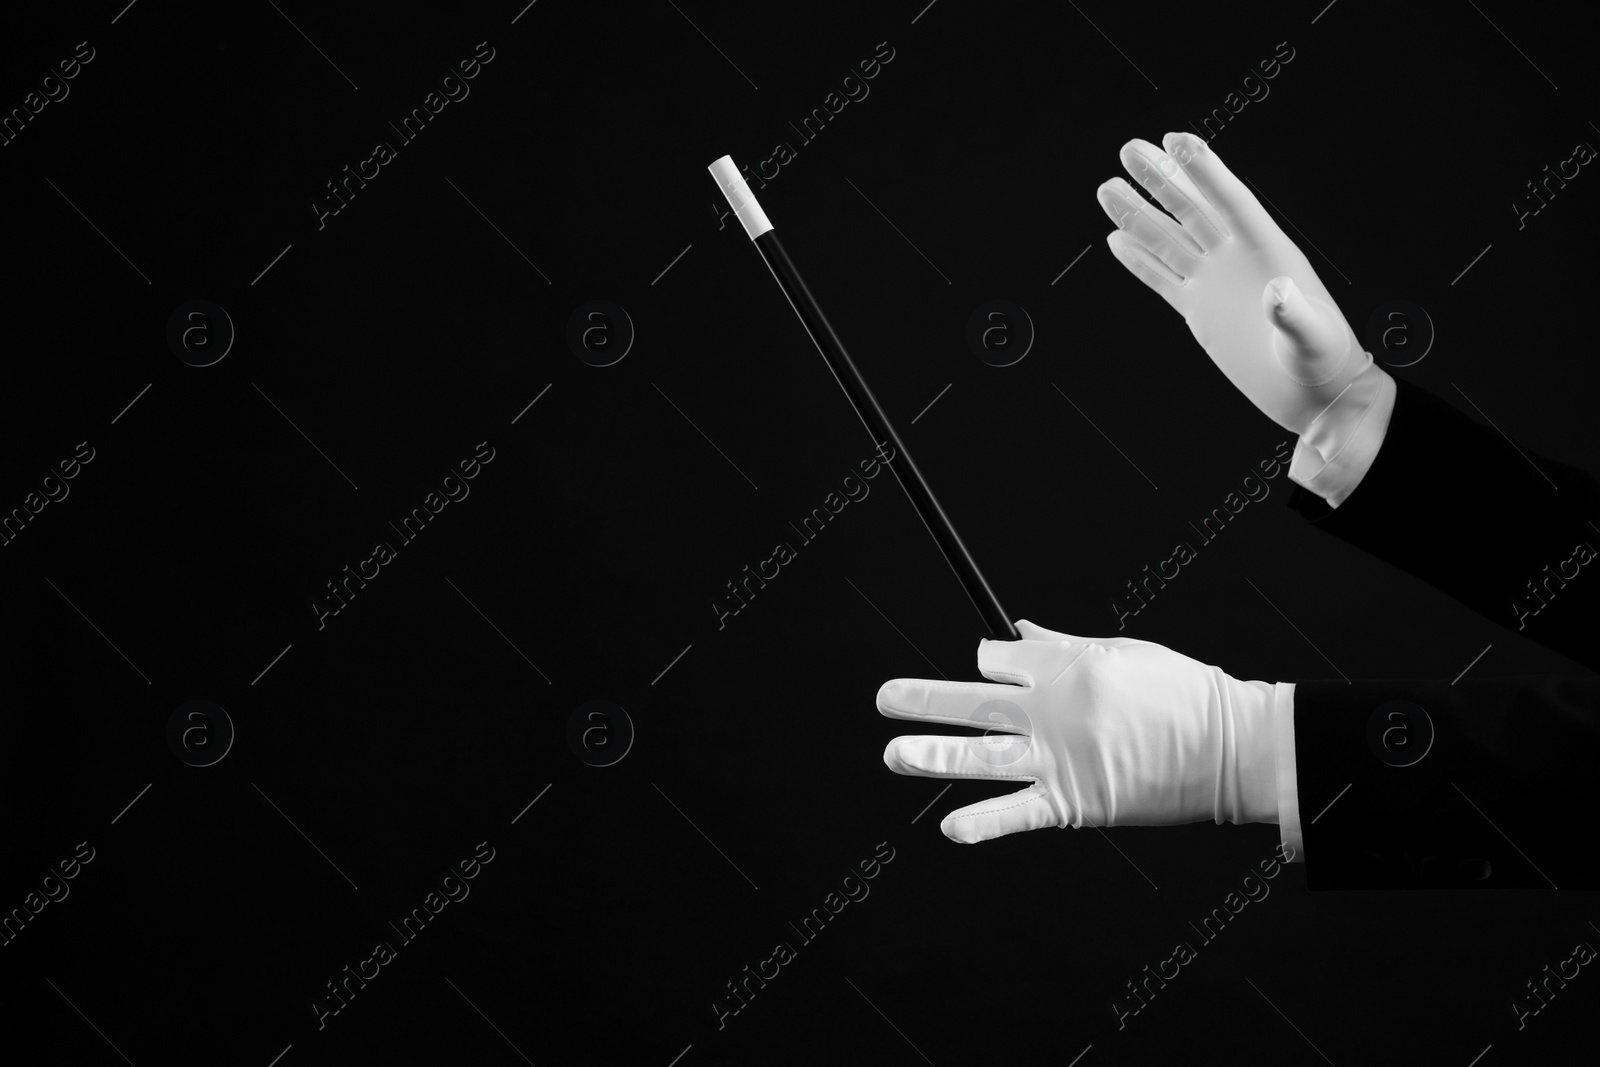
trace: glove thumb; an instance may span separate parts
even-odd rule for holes
[[[1304,386],[1320,386],[1335,378],[1343,368],[1351,350],[1349,329],[1339,312],[1309,300],[1289,276],[1278,276],[1268,282],[1262,294],[1263,310],[1274,328],[1274,350],[1280,365],[1293,380]]]

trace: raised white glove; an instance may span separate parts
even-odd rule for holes
[[[1164,137],[1166,151],[1138,138],[1122,147],[1119,158],[1131,176],[1177,219],[1164,214],[1119,177],[1100,185],[1097,200],[1119,228],[1106,237],[1111,251],[1124,266],[1183,315],[1197,341],[1238,390],[1278,424],[1300,436],[1349,389],[1341,406],[1339,434],[1348,435],[1380,394],[1388,377],[1365,351],[1306,258],[1245,186],[1200,138],[1180,131]],[[1306,442],[1321,447],[1324,461],[1333,462],[1327,433]]]
[[[977,668],[996,684],[919,679],[893,679],[880,687],[876,706],[887,717],[985,728],[986,736],[901,736],[888,743],[883,758],[889,769],[904,775],[1031,782],[1028,788],[957,809],[945,817],[940,828],[950,839],[967,844],[1045,826],[1175,825],[1211,819],[1218,823],[1278,822],[1275,725],[1282,685],[1237,679],[1156,643],[1126,638],[1092,639],[1057,633],[1023,620],[1016,623],[1023,641],[980,640]]]

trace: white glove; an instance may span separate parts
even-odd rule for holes
[[[1121,177],[1108,180],[1098,188],[1098,201],[1118,227],[1106,240],[1117,260],[1183,315],[1197,341],[1238,390],[1281,426],[1300,436],[1348,390],[1339,419],[1346,435],[1374,403],[1389,376],[1367,354],[1308,261],[1247,188],[1200,138],[1182,132],[1165,135],[1166,152],[1141,139],[1130,140],[1119,152],[1124,167],[1177,221],[1152,205]],[[1326,449],[1330,442],[1325,433],[1314,442]]]
[[[901,736],[888,743],[883,758],[888,768],[903,775],[1033,782],[1028,788],[957,809],[944,818],[940,828],[950,839],[967,844],[1046,826],[1176,825],[1208,819],[1237,823],[1278,821],[1275,720],[1283,685],[1239,679],[1155,643],[1127,638],[1089,639],[1047,630],[1024,620],[1016,623],[1023,641],[980,640],[977,668],[996,684],[918,679],[893,679],[880,687],[876,706],[887,717],[987,728],[986,736]]]

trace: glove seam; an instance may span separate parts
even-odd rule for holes
[[[905,708],[891,707],[889,710],[898,712],[905,716],[912,717],[919,721],[935,722],[948,725],[967,725],[975,728],[980,725],[980,721],[966,717],[940,716],[918,714]]]
[[[1025,781],[1037,784],[1040,780],[1038,776],[1024,775],[975,774],[969,773],[941,773],[936,774],[920,775],[914,776],[976,780],[992,780]]]
[[[1030,803],[1044,799],[1045,794],[1035,794],[1015,803],[1002,808],[991,808],[980,811],[948,815],[946,820],[951,822],[983,816],[998,814],[999,812],[1013,810]]]

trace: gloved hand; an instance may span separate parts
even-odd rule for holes
[[[888,717],[986,728],[986,736],[901,736],[888,743],[883,758],[891,770],[905,775],[1032,782],[1027,788],[961,808],[944,817],[940,828],[950,839],[967,844],[1045,826],[1177,825],[1208,819],[1238,823],[1278,821],[1275,716],[1291,706],[1292,685],[1240,680],[1156,643],[1126,638],[1090,639],[1051,631],[1024,620],[1015,623],[1024,640],[979,642],[978,670],[997,684],[895,678],[880,687],[876,705]]]
[[[1097,189],[1099,202],[1118,227],[1106,240],[1117,260],[1183,315],[1197,341],[1233,384],[1277,424],[1300,435],[1352,385],[1342,420],[1348,429],[1370,407],[1387,375],[1367,354],[1308,261],[1247,188],[1200,138],[1182,132],[1165,135],[1165,151],[1141,139],[1130,140],[1119,153],[1124,167],[1177,221],[1152,205],[1122,178],[1109,179]],[[1317,440],[1326,453],[1328,440]]]

